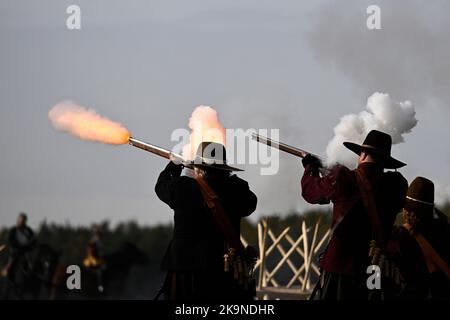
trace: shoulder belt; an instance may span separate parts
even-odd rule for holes
[[[236,231],[224,209],[220,203],[217,195],[208,184],[202,177],[195,177],[196,180],[199,186],[205,201],[212,214],[214,220],[217,225],[222,232],[228,245],[236,250],[241,253],[245,253],[245,250],[240,239],[240,235]]]
[[[356,179],[358,187],[360,192],[356,196],[351,199],[351,204],[345,214],[340,217],[336,222],[332,228],[330,232],[330,237],[327,246],[328,246],[336,231],[352,208],[357,204],[359,199],[361,199],[366,210],[369,216],[373,231],[375,235],[377,241],[380,245],[383,240],[383,235],[381,227],[381,224],[373,197],[373,191],[371,186],[364,173],[361,169],[355,169]]]
[[[448,265],[423,235],[417,233],[412,235],[415,239],[419,245],[424,256],[427,266],[429,273],[436,271],[436,266],[442,271],[450,278],[450,268]],[[406,223],[403,226],[409,231],[411,232],[412,226]]]
[[[367,212],[371,224],[374,237],[380,247],[383,248],[385,239],[382,230],[380,218],[377,210],[376,205],[374,200],[372,187],[363,170],[359,168],[355,170],[357,184],[360,191],[361,196],[363,204]]]

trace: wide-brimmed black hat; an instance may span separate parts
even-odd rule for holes
[[[197,149],[196,156],[192,164],[197,167],[202,168],[211,169],[215,169],[229,171],[243,171],[243,170],[233,167],[227,165],[226,156],[226,150],[225,146],[219,143],[211,142],[201,142]]]
[[[407,191],[404,207],[407,211],[415,213],[418,219],[423,220],[428,220],[433,218],[433,212],[435,211],[434,200],[434,185],[432,181],[423,177],[416,177],[411,183]]]
[[[434,185],[432,181],[426,178],[422,177],[416,177],[412,182],[408,188],[406,198],[407,202],[410,202],[427,206],[434,207]]]
[[[360,156],[361,151],[366,150],[372,153],[374,153],[384,158],[384,167],[388,169],[396,169],[405,166],[406,164],[391,157],[391,153],[392,139],[390,135],[377,130],[373,130],[368,133],[362,145],[350,142],[344,142],[343,145]]]

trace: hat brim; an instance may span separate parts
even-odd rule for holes
[[[204,169],[214,169],[226,171],[232,172],[230,171],[244,171],[244,170],[229,166],[226,164],[211,164],[199,163],[197,164],[195,163],[191,164],[195,167],[198,167]]]
[[[395,159],[389,155],[387,156],[381,152],[378,152],[378,149],[373,148],[367,148],[352,142],[344,142],[343,144],[344,146],[358,155],[360,155],[362,150],[369,150],[378,154],[385,157],[384,163],[384,167],[387,169],[397,169],[406,166],[406,164],[396,159]]]
[[[421,219],[433,217],[433,215],[435,208],[433,205],[429,205],[410,200],[406,198],[404,203],[403,208],[411,212],[411,211],[416,213]]]

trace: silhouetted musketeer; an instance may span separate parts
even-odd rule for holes
[[[358,166],[356,170],[351,170],[343,166],[335,166],[326,176],[321,176],[319,170],[321,163],[319,159],[309,154],[302,160],[305,170],[301,183],[303,197],[307,202],[315,204],[324,204],[333,203],[332,226],[332,236],[320,263],[322,271],[319,294],[320,299],[331,300],[356,299],[368,299],[368,291],[366,285],[367,276],[366,269],[370,263],[368,258],[369,244],[374,239],[379,247],[384,247],[392,229],[397,214],[403,205],[408,184],[405,178],[398,172],[384,172],[384,169],[396,169],[406,165],[390,156],[392,140],[390,135],[373,129],[367,136],[362,145],[349,142],[343,142],[347,148],[359,155]]]
[[[159,176],[155,189],[159,198],[174,210],[174,227],[172,239],[160,267],[168,273],[162,291],[169,300],[201,300],[252,299],[254,294],[246,282],[250,265],[245,264],[239,252],[240,218],[250,215],[256,209],[257,197],[249,188],[248,183],[230,172],[240,170],[227,165],[225,147],[219,143],[204,142],[199,145],[194,162],[194,177],[180,175],[183,167],[172,162],[169,163]],[[217,196],[218,203],[212,200],[208,202],[204,194],[207,190]],[[217,205],[222,210],[213,210],[207,205]]]

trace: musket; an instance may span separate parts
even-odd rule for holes
[[[281,142],[275,141],[269,138],[260,135],[255,132],[252,133],[252,138],[257,141],[264,144],[268,145],[272,147],[301,158],[303,158],[308,154],[310,154],[315,157],[319,158],[319,157],[309,152],[289,145]]]
[[[192,162],[188,161],[185,160],[182,155],[172,152],[169,150],[150,144],[137,139],[132,137],[130,137],[128,141],[130,145],[152,153],[160,156],[175,162],[176,163],[182,164],[184,166],[193,169]]]

